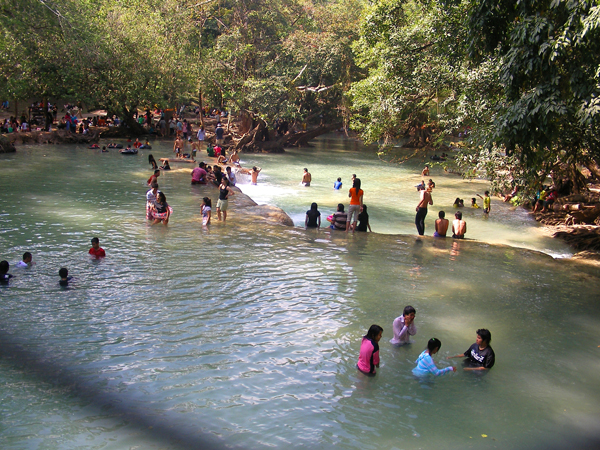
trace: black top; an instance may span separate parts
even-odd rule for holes
[[[219,200],[227,200],[227,197],[229,193],[227,186],[226,188],[219,188]]]
[[[306,214],[308,218],[307,227],[312,227],[314,228],[318,226],[317,218],[320,217],[321,213],[317,210],[311,210],[313,209],[306,211]]]
[[[489,346],[482,350],[480,350],[478,344],[474,343],[464,354],[465,357],[469,357],[467,361],[472,364],[471,365],[488,369],[492,368],[495,363],[495,355],[493,349]]]
[[[359,223],[356,228],[357,232],[358,231],[366,232],[368,229],[367,224],[368,226],[368,218],[369,218],[368,214],[364,211],[358,215],[358,219]]]
[[[0,275],[0,284],[7,284],[9,283],[9,279],[13,277],[11,274],[5,273],[7,274],[4,274]]]

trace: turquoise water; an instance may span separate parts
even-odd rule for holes
[[[391,192],[386,203],[399,209],[370,208],[373,229],[391,234],[346,234],[270,225],[240,212],[233,201],[226,226],[216,222],[203,230],[199,216],[200,199],[216,189],[189,185],[189,167],[161,175],[159,182],[175,212],[168,227],[149,227],[144,220],[145,181],[150,174],[146,153],[133,157],[72,147],[22,148],[16,155],[1,155],[0,257],[15,264],[24,251],[32,251],[36,264],[30,269],[10,268],[15,277],[9,288],[0,288],[2,356],[0,363],[1,399],[0,448],[55,449],[191,448],[207,438],[221,446],[248,448],[388,448],[392,449],[542,448],[594,438],[599,410],[598,271],[534,251],[477,241],[457,242],[394,234],[396,228],[414,234],[410,213],[416,198],[402,172],[394,189],[365,184],[365,204],[371,192]],[[299,223],[312,197],[325,207],[345,194],[330,192],[331,173],[365,173],[389,174],[395,170],[358,149],[334,149],[324,140],[332,166],[315,147],[303,156],[315,180],[309,191],[297,185],[303,164],[301,151],[242,158],[264,168],[257,191],[283,206],[297,202],[288,212]],[[480,327],[490,328],[498,363],[485,377],[463,372],[421,383],[409,371],[432,335],[444,342],[436,361],[441,368],[448,364],[444,357],[466,350]],[[361,337],[373,322],[382,325],[381,366],[375,378],[362,377],[355,368]],[[402,348],[389,346],[392,321],[408,303],[417,309],[415,344]],[[473,232],[491,222],[489,234],[512,242],[520,233],[509,234],[492,215],[487,223],[473,214]],[[88,259],[89,238],[98,236],[109,257],[99,261]],[[457,197],[444,183],[462,183],[431,174],[438,184],[433,200]],[[521,239],[545,251],[553,247],[524,225]],[[57,287],[57,270],[66,266],[75,280],[67,290]],[[166,144],[152,151],[156,158],[169,155]],[[395,225],[383,225],[385,217],[396,217]],[[16,345],[30,353],[12,353]]]

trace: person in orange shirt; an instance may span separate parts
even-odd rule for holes
[[[363,195],[364,193],[362,189],[360,189],[361,185],[360,179],[356,178],[353,183],[353,187],[349,191],[348,197],[351,198],[350,205],[348,211],[346,226],[346,232],[348,232],[351,228],[354,233],[357,223],[359,214],[362,208],[363,202]]]

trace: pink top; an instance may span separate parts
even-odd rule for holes
[[[357,365],[358,369],[365,373],[374,374],[376,373],[375,368],[379,363],[379,345],[366,337],[363,337],[360,350],[359,359]]]

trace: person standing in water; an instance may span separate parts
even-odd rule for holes
[[[437,376],[440,376],[452,372],[456,372],[456,367],[447,367],[443,369],[438,369],[433,361],[432,356],[438,352],[441,347],[441,341],[435,338],[431,338],[428,342],[427,349],[422,352],[416,361],[417,365],[412,371],[415,376],[424,376],[430,374]]]
[[[461,354],[447,357],[448,359],[462,357],[466,357],[465,363],[470,366],[463,369],[466,371],[479,371],[491,369],[495,363],[495,354],[490,345],[491,339],[491,334],[489,330],[485,329],[478,329],[476,333],[476,342],[470,346],[468,350]]]
[[[223,222],[225,222],[227,217],[228,201],[229,195],[234,195],[233,190],[229,186],[229,180],[224,175],[221,179],[221,182],[219,186],[219,198],[217,204],[217,216],[219,221],[221,221],[221,213],[223,213]]]
[[[396,318],[393,322],[393,338],[389,341],[394,345],[400,346],[411,343],[410,336],[416,335],[417,329],[414,323],[416,312],[415,308],[409,305],[404,308],[403,315]]]
[[[383,328],[375,324],[369,328],[367,335],[364,336],[362,340],[357,368],[362,372],[368,375],[374,376],[376,373],[375,367],[379,367],[380,362],[379,355],[379,342],[382,336]]]
[[[356,178],[353,183],[353,187],[349,191],[348,197],[351,199],[348,211],[346,227],[346,231],[347,233],[351,228],[354,233],[358,219],[358,216],[362,208],[364,191],[360,189],[361,185],[360,179]]]
[[[303,168],[304,172],[302,178],[301,184],[306,187],[309,187],[312,180],[311,174],[309,173],[307,168]]]
[[[433,201],[431,195],[431,187],[420,191],[420,200],[416,208],[415,224],[419,235],[424,235],[425,227],[425,218],[427,214],[427,205],[433,205]]]

